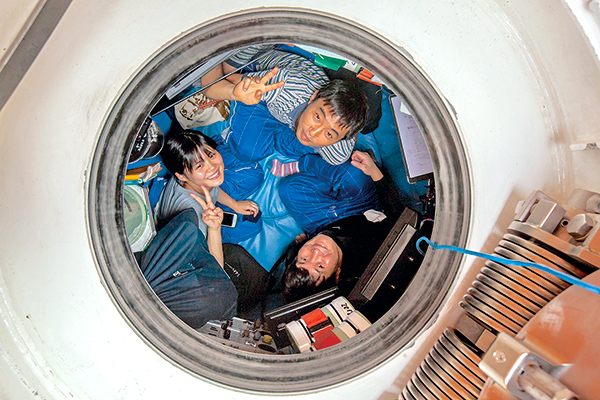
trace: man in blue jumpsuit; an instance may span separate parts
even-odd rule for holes
[[[217,100],[231,100],[230,127],[226,136],[226,141],[240,160],[256,162],[272,154],[274,150],[283,151],[288,156],[297,158],[305,154],[317,153],[331,165],[338,165],[349,159],[355,143],[355,136],[365,126],[368,115],[368,106],[365,92],[356,81],[338,79],[330,81],[322,69],[303,56],[278,49],[272,45],[248,47],[206,74],[202,79],[202,84],[207,87],[203,92],[207,97]],[[243,70],[228,76],[237,68],[244,66]],[[277,83],[268,84],[272,80]],[[219,81],[224,76],[228,77]]]
[[[316,155],[308,155],[301,158],[297,163],[297,168],[291,171],[291,175],[282,180],[279,186],[279,194],[282,201],[292,216],[302,228],[306,234],[311,235],[324,226],[343,218],[361,214],[368,210],[378,208],[378,201],[374,184],[372,179],[349,161],[339,165],[331,165]]]

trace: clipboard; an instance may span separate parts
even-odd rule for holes
[[[408,182],[412,184],[421,181],[433,178],[433,168],[430,155],[422,135],[413,117],[409,114],[401,110],[402,102],[397,96],[391,95],[389,99],[400,146],[404,165],[406,170]]]

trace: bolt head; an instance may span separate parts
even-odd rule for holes
[[[501,350],[497,350],[492,354],[495,360],[498,364],[502,364],[506,362],[507,360],[506,354],[502,351]]]
[[[586,214],[582,213],[575,216],[569,222],[567,226],[567,231],[574,239],[579,240],[583,239],[590,231],[594,226],[595,223],[593,219]]]

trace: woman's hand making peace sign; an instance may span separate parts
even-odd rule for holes
[[[205,186],[202,186],[202,190],[203,190],[206,201],[196,194],[194,192],[189,194],[200,204],[204,211],[202,215],[202,221],[206,224],[209,229],[215,230],[220,229],[223,218],[223,212],[221,208],[216,206],[212,201],[210,194],[208,190]]]
[[[215,205],[212,200],[208,190],[204,185],[202,188],[206,201],[194,193],[189,193],[202,207],[204,211],[202,214],[202,220],[207,226],[207,242],[210,254],[214,257],[222,268],[224,265],[224,260],[221,235],[221,225],[223,218],[223,210]]]

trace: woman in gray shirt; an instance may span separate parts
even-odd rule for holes
[[[195,210],[199,217],[198,227],[206,237],[210,252],[222,266],[223,264],[221,226],[223,212],[220,207],[214,206],[217,201],[239,214],[256,216],[259,211],[258,205],[251,200],[235,200],[219,187],[224,182],[225,172],[225,167],[222,155],[216,150],[217,146],[215,141],[199,132],[191,130],[186,130],[169,137],[161,153],[161,157],[164,165],[173,175],[163,190],[156,208],[156,216],[158,228],[165,225],[180,212],[191,208]]]

